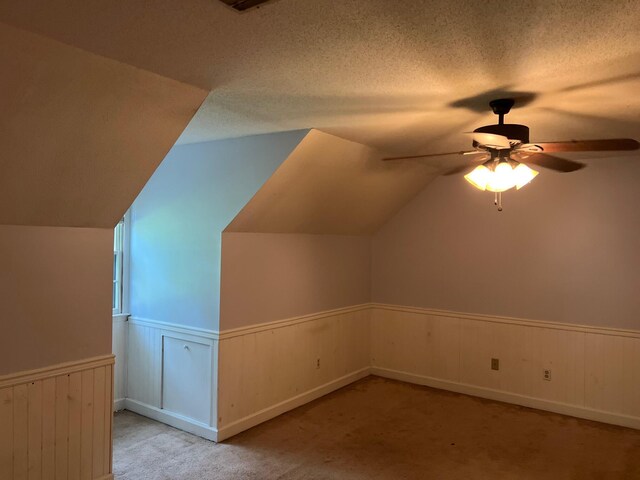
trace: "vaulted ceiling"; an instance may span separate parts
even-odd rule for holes
[[[515,1],[435,0],[279,0],[240,15],[215,0],[137,0],[4,1],[0,2],[0,20],[99,54],[212,91],[208,98],[179,141],[187,143],[250,134],[313,127],[396,154],[458,150],[468,143],[457,134],[494,121],[486,105],[490,98],[511,95],[521,99],[510,120],[531,126],[533,141],[632,136],[636,137],[640,115],[640,4],[634,0]]]
[[[0,0],[0,56],[4,69],[0,82],[1,130],[0,223],[33,225],[112,226],[174,143],[188,143],[301,128],[315,128],[229,228],[236,231],[295,231],[311,233],[371,233],[445,168],[460,162],[461,158],[437,158],[384,166],[379,159],[386,154],[414,154],[467,149],[469,140],[460,133],[495,121],[486,104],[495,97],[512,96],[518,101],[507,121],[530,125],[532,141],[640,136],[640,3],[634,0],[605,2],[598,0],[553,1],[397,0],[277,0],[240,15],[217,0],[71,0],[64,2]],[[203,105],[183,130],[207,94]]]
[[[224,231],[231,232],[295,233],[363,235],[373,234],[404,205],[422,190],[428,182],[434,178],[435,168],[419,162],[383,162],[379,151],[359,143],[353,142],[316,130],[311,130],[255,195],[243,208]]]
[[[0,23],[0,146],[0,224],[113,228],[172,146],[206,96],[205,90],[148,72]]]

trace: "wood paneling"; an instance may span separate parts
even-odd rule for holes
[[[63,375],[55,378],[56,384],[55,416],[56,420],[55,449],[55,476],[56,480],[60,480],[68,478],[68,470],[69,408],[70,399],[69,398],[69,375]]]
[[[504,400],[534,405],[543,408],[547,405],[567,412],[631,426],[640,425],[640,332],[475,315],[460,314],[405,307],[380,305],[373,307],[371,328],[372,366],[377,373],[407,380],[412,378],[421,383],[475,393],[495,397],[494,392],[504,392]],[[499,358],[501,368],[497,371],[491,369],[491,358]],[[544,369],[551,369],[551,381],[543,380]],[[531,403],[526,399],[539,400],[544,403]],[[626,421],[623,416],[634,417]]]
[[[127,409],[206,438],[215,439],[215,404],[214,396],[216,351],[215,338],[218,334],[212,331],[152,320],[132,317],[128,321],[127,382],[127,394],[123,404]],[[184,350],[184,345],[189,347],[189,351]],[[163,341],[165,349],[163,354]]]
[[[296,397],[314,399],[314,392],[327,393],[347,378],[355,378],[361,374],[367,375],[370,362],[369,307],[354,308],[317,315],[296,321],[278,322],[221,334],[219,346],[218,395],[218,432],[222,431],[230,425],[246,422],[235,433],[251,426],[253,417],[263,421],[298,405]]]
[[[162,331],[156,327],[137,324],[133,321],[129,321],[127,355],[128,359],[127,380],[127,397],[157,408],[161,408],[161,380],[162,358]]]
[[[211,404],[211,361],[212,349],[209,342],[202,343],[173,336],[178,334],[163,335],[164,342],[163,350],[162,397],[162,408],[206,424],[210,424]]]
[[[80,480],[81,430],[82,396],[82,376],[81,372],[74,372],[69,375],[68,408],[69,413],[68,420],[68,478],[71,480]]]
[[[13,423],[14,414],[13,407],[13,387],[8,387],[0,390],[0,424],[2,428],[0,431],[0,473],[2,478],[13,478]]]
[[[94,370],[93,397],[93,409],[92,428],[93,438],[91,439],[92,451],[92,478],[98,477],[104,469],[104,442],[105,420],[104,412],[106,407],[106,392],[112,389],[106,387],[106,371],[107,367],[101,367]]]
[[[28,439],[29,427],[28,404],[28,391],[27,384],[22,384],[14,386],[14,407],[13,428],[14,438],[13,453],[14,463],[13,467],[14,473],[14,480],[28,479]]]
[[[81,410],[80,461],[80,480],[90,479],[92,475],[92,463],[93,459],[92,455],[93,445],[93,421],[94,399],[93,395],[94,383],[94,370],[84,370],[81,375]]]
[[[37,480],[41,478],[42,466],[41,467],[42,444],[42,382],[35,381],[27,384],[28,400],[28,421],[27,425],[28,433],[28,476],[29,480]]]
[[[192,430],[210,439],[217,426],[217,440],[223,439],[338,388],[373,371],[378,374],[452,390],[629,426],[640,426],[640,332],[600,328],[395,306],[371,305],[367,304],[214,333],[192,332],[195,336],[212,341],[212,388],[218,393],[212,397],[210,430]],[[130,324],[130,359],[139,359],[139,365],[130,364],[130,379],[141,378],[137,388],[143,398],[153,399],[160,386],[162,332],[174,338],[178,332],[190,338],[183,327],[134,319]],[[188,430],[182,416],[178,421],[167,412],[135,399],[130,405],[142,413]],[[490,370],[491,358],[500,358],[500,371]],[[552,369],[552,381],[543,380],[543,369]]]
[[[113,320],[112,351],[115,355],[114,376],[114,409],[122,408],[126,396],[127,376],[127,351],[128,323],[125,316],[121,315],[114,315]]]
[[[54,479],[59,480],[108,478],[111,472],[112,367],[113,357],[108,356],[58,368],[54,367],[7,376],[0,378],[0,472],[0,479]]]
[[[639,338],[586,334],[585,341],[585,405],[590,408],[633,416],[640,417],[640,342]]]
[[[459,351],[460,323],[458,319],[444,319],[439,317],[409,312],[373,309],[371,330],[372,358],[372,366],[382,366],[393,370],[413,372],[419,375],[429,376],[452,380],[460,380],[460,358]]]
[[[54,377],[45,379],[42,383],[43,386],[42,393],[42,480],[55,479],[55,449],[56,399],[56,379]]]

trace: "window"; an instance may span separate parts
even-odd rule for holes
[[[123,217],[114,229],[114,246],[113,269],[113,287],[112,300],[113,314],[119,314],[123,312],[123,280],[124,248],[125,220]]]
[[[123,314],[128,313],[129,303],[128,287],[129,273],[129,237],[131,229],[130,211],[127,211],[124,216],[116,226],[114,232],[113,280],[112,303],[113,315]]]

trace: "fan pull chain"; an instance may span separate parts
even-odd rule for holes
[[[502,204],[502,192],[496,192],[495,194],[494,201],[494,205],[496,205],[499,212],[500,210],[500,213],[503,209]]]

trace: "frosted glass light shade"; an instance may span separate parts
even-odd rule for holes
[[[537,176],[539,172],[532,169],[524,164],[520,163],[514,170],[515,184],[518,190],[529,183]]]
[[[500,161],[495,167],[491,168],[484,165],[480,165],[464,177],[467,181],[475,187],[481,190],[487,190],[493,192],[503,192],[514,187],[519,189],[532,181],[539,173],[523,164],[518,163],[514,169],[508,161]]]
[[[516,185],[513,170],[508,162],[500,162],[496,167],[486,188],[491,192],[505,192]]]
[[[463,177],[470,183],[470,184],[479,189],[484,191],[493,174],[493,173],[490,169],[483,165],[479,165],[481,166],[476,167],[473,171]]]

